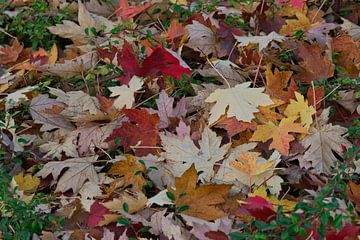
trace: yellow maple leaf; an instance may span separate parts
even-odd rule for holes
[[[309,105],[307,99],[305,102],[304,97],[304,96],[297,92],[295,92],[296,101],[292,99],[290,100],[290,104],[286,107],[285,112],[284,112],[286,116],[291,117],[300,117],[301,124],[307,129],[309,129],[313,121],[312,117],[316,112],[315,108],[313,106]]]
[[[35,190],[40,183],[40,179],[38,177],[34,177],[30,174],[23,175],[25,174],[22,172],[17,175],[14,176],[14,179],[17,184],[18,184],[19,190],[28,191],[30,191],[31,192]]]
[[[316,111],[314,107],[310,105],[310,107],[307,100],[305,101],[303,96],[299,93],[295,92],[296,101],[292,99],[291,98],[290,103],[287,107],[284,112],[287,117],[296,117],[296,118],[300,117],[300,120],[303,126],[308,130],[313,122],[312,115],[316,113]]]
[[[276,98],[272,98],[271,100],[275,103],[267,106],[259,106],[258,108],[260,112],[254,114],[257,120],[258,120],[262,123],[266,123],[266,122],[270,121],[274,123],[278,123],[283,117],[283,115],[276,112],[275,108],[282,106],[285,102],[281,100]]]
[[[258,154],[249,152],[240,152],[237,159],[240,161],[234,160],[230,161],[230,165],[235,168],[238,172],[236,178],[243,184],[248,186],[252,186],[254,184],[259,184],[268,178],[273,173],[276,162],[275,160],[270,160],[263,162],[258,162]]]
[[[108,173],[112,175],[121,176],[124,181],[123,182],[128,185],[132,184],[133,186],[133,190],[138,192],[142,190],[142,188],[146,183],[146,181],[142,173],[144,173],[146,169],[145,166],[138,161],[137,158],[129,154],[125,154],[126,160],[119,161],[115,163],[114,164],[111,168]]]
[[[289,19],[285,21],[286,23],[280,30],[280,34],[287,36],[293,36],[299,30],[305,32],[318,24],[319,23],[316,23],[312,24],[311,22],[304,13],[297,11],[295,14],[295,15],[297,19]]]
[[[167,190],[173,194],[175,198],[174,202],[177,208],[180,208],[185,206],[188,208],[182,212],[187,215],[197,217],[206,220],[210,221],[215,219],[220,218],[226,215],[223,211],[216,207],[216,205],[221,204],[225,202],[225,197],[230,189],[232,185],[220,184],[210,184],[204,185],[197,187],[198,176],[194,163],[190,168],[184,172],[182,176],[175,178],[175,183],[176,189],[169,189]]]
[[[270,145],[270,149],[275,149],[279,151],[283,155],[287,156],[289,153],[289,147],[290,147],[289,143],[295,139],[294,136],[289,134],[290,132],[297,133],[308,133],[308,130],[298,123],[293,123],[298,118],[292,117],[288,118],[283,118],[278,126],[273,123],[274,122],[269,122],[263,125],[258,125],[256,130],[253,135],[250,141],[258,141],[265,142],[270,139],[272,139],[272,143]]]
[[[292,211],[295,207],[297,203],[296,202],[284,199],[279,200],[276,196],[267,194],[265,186],[261,186],[251,193],[248,194],[248,197],[252,197],[259,196],[265,199],[274,205],[275,209],[276,210],[279,206],[283,206],[283,209],[286,211]]]

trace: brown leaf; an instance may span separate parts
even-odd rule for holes
[[[196,187],[198,176],[194,164],[181,176],[175,179],[176,190],[171,189],[167,190],[175,195],[175,204],[177,208],[188,206],[187,210],[183,211],[184,214],[200,218],[206,220],[210,221],[225,216],[226,214],[215,206],[225,202],[225,197],[232,185],[218,184],[219,185],[212,184]]]
[[[144,179],[143,174],[146,171],[145,166],[138,161],[137,158],[129,154],[125,154],[126,160],[119,161],[115,163],[114,164],[111,168],[108,173],[113,175],[120,176],[123,178],[125,183],[129,185],[132,184],[133,186],[134,191],[141,191],[143,186],[146,184],[146,180]]]
[[[316,80],[326,80],[334,75],[334,67],[332,63],[330,58],[326,55],[322,56],[322,49],[317,45],[312,45],[304,43],[298,45],[298,54],[303,60],[299,64],[303,69],[295,76],[295,80],[304,83],[310,83]]]
[[[353,181],[349,181],[347,185],[348,185],[347,191],[346,191],[349,198],[354,202],[355,202],[356,206],[356,210],[359,211],[360,211],[360,185],[355,184]]]
[[[4,45],[6,46],[2,48],[0,48],[0,64],[5,64],[14,62],[18,59],[19,55],[23,49],[23,44],[22,46],[16,38],[12,46],[8,45]]]
[[[215,125],[226,130],[229,136],[229,137],[233,137],[235,135],[248,129],[253,130],[255,130],[256,126],[256,123],[252,122],[249,122],[239,121],[234,117],[230,117],[232,118],[227,118],[220,121]]]

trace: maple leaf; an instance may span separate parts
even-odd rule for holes
[[[274,123],[278,123],[283,117],[283,115],[278,113],[276,110],[276,109],[281,107],[285,102],[279,99],[275,98],[274,98],[271,100],[275,103],[267,106],[258,106],[259,112],[254,114],[257,120],[262,123],[266,123],[269,121],[273,122]]]
[[[79,157],[78,150],[77,152],[76,138],[77,136],[71,132],[63,136],[62,136],[58,139],[54,139],[47,142],[39,146],[39,150],[44,153],[45,153],[44,158],[52,157],[53,159],[56,158],[60,161],[62,157],[62,153],[69,157]]]
[[[160,74],[171,76],[177,79],[181,80],[183,74],[190,74],[190,67],[184,62],[181,59],[176,53],[163,47],[158,47],[154,49],[150,55],[146,58],[145,58],[140,67],[137,57],[134,54],[131,46],[129,43],[125,42],[122,49],[120,51],[114,46],[111,51],[100,49],[98,51],[101,57],[108,61],[107,59],[113,62],[116,56],[116,63],[121,67],[125,74],[125,76],[119,77],[119,81],[123,84],[128,84],[131,79],[134,75],[142,77],[158,77],[159,72]]]
[[[266,68],[266,93],[268,93],[271,97],[280,99],[280,100],[284,101],[288,101],[289,97],[289,95],[288,91],[284,90],[288,85],[290,79],[292,75],[292,71],[279,71],[276,67],[273,74],[271,68],[272,67],[268,64]]]
[[[151,115],[144,109],[139,110],[137,109],[124,109],[123,112],[130,122],[124,122],[119,129],[115,129],[106,141],[110,141],[116,139],[116,138],[120,139],[120,145],[124,147],[125,152],[130,151],[132,146],[136,146],[135,153],[139,156],[144,156],[150,153],[154,154],[157,150],[151,147],[156,147],[160,139],[158,134],[158,130],[157,126],[159,121],[159,117],[155,114]],[[145,148],[141,148],[142,145]]]
[[[284,112],[284,114],[288,117],[296,117],[294,118],[300,117],[300,120],[303,126],[307,129],[309,129],[313,121],[312,117],[316,112],[315,108],[313,106],[309,106],[307,100],[305,101],[303,96],[299,93],[295,91],[295,96],[297,101],[290,99],[290,103],[286,108]]]
[[[224,55],[224,50],[220,49],[216,41],[216,36],[212,29],[196,20],[193,20],[191,24],[190,24],[185,27],[186,29],[189,33],[189,39],[187,44],[185,45],[187,46],[195,51],[200,52],[200,56],[207,56],[211,54],[218,55],[220,57]]]
[[[265,36],[248,36],[250,37],[238,36],[234,35],[235,39],[240,43],[239,46],[246,46],[250,43],[251,43],[259,44],[259,52],[260,52],[265,48],[267,47],[269,43],[273,41],[277,41],[281,42],[286,39],[286,38],[273,31],[274,32],[272,32]]]
[[[360,45],[359,41],[355,42],[352,37],[344,33],[343,33],[339,36],[341,37],[333,38],[332,41],[333,51],[339,53],[334,56],[336,63],[343,67],[344,68],[346,73],[344,74],[349,74],[352,78],[356,78],[359,74],[359,70],[358,66],[360,62]]]
[[[161,35],[168,39],[168,41],[183,36],[185,33],[185,28],[181,23],[180,24],[178,19],[172,19],[170,23],[170,25],[166,32],[167,33],[165,33]]]
[[[307,149],[305,153],[300,159],[300,166],[302,165],[308,168],[309,164],[305,163],[311,163],[310,167],[311,165],[318,173],[322,173],[331,174],[331,167],[333,167],[335,162],[337,158],[334,154],[334,152],[341,156],[343,152],[343,147],[348,148],[352,145],[347,139],[342,136],[347,133],[347,129],[338,125],[332,125],[331,123],[327,123],[329,118],[330,108],[326,108],[322,113],[318,119],[317,123],[314,127],[310,128],[309,135],[302,140],[301,144]]]
[[[234,117],[230,117],[232,118],[227,118],[219,121],[216,125],[217,127],[224,128],[227,132],[229,136],[229,137],[233,137],[235,135],[248,129],[253,130],[255,130],[256,126],[256,123],[252,122],[247,122],[239,121]]]
[[[46,177],[51,174],[53,176],[54,180],[58,180],[57,186],[55,192],[65,192],[68,190],[72,189],[73,193],[77,193],[81,188],[86,181],[88,180],[95,183],[98,183],[98,176],[95,169],[93,163],[95,163],[98,157],[97,155],[91,157],[77,158],[73,158],[65,160],[66,161],[49,162],[43,166],[43,168],[35,175],[37,176]],[[64,174],[59,178],[60,175],[65,168],[67,168]]]
[[[302,133],[307,134],[309,131],[298,123],[293,123],[297,118],[292,117],[288,118],[283,118],[278,126],[271,122],[269,122],[263,125],[258,125],[256,130],[250,140],[251,141],[258,141],[265,142],[270,139],[273,139],[270,145],[270,149],[275,149],[279,151],[283,155],[287,156],[289,153],[289,147],[290,147],[289,143],[294,140],[295,140],[294,136],[289,134],[290,132],[297,133]]]
[[[142,79],[136,76],[133,76],[129,83],[129,86],[125,85],[112,87],[108,87],[108,88],[111,92],[110,98],[111,97],[113,97],[118,96],[114,102],[113,101],[113,106],[117,109],[121,110],[123,107],[127,108],[131,108],[135,100],[134,95],[134,93],[142,88],[143,83],[144,83]]]
[[[185,116],[187,112],[185,99],[183,98],[179,101],[178,102],[175,108],[173,108],[174,98],[168,96],[168,95],[165,90],[162,90],[159,95],[159,99],[156,100],[156,105],[157,103],[158,110],[149,109],[150,113],[157,113],[160,119],[160,121],[158,127],[161,128],[167,128],[171,122],[171,118],[178,118],[185,117]]]
[[[38,177],[34,177],[30,174],[28,174],[24,175],[24,172],[22,172],[14,176],[14,179],[18,185],[19,189],[19,190],[32,192],[37,188],[40,183],[40,179]]]
[[[135,191],[141,191],[143,186],[147,183],[147,182],[143,176],[143,173],[145,173],[145,166],[141,163],[139,162],[137,158],[129,154],[125,154],[126,160],[122,160],[115,162],[111,168],[107,173],[113,175],[117,176],[121,176],[126,184],[133,185],[134,192]]]
[[[87,71],[92,68],[96,65],[98,61],[98,57],[96,53],[92,52],[88,52],[90,53],[87,53],[70,60],[65,60],[64,63],[57,63],[53,65],[48,66],[47,71],[50,73],[61,77],[70,78]]]
[[[31,115],[35,123],[40,123],[44,125],[41,128],[42,131],[51,130],[55,128],[59,128],[72,129],[73,127],[71,123],[63,116],[60,113],[65,109],[66,105],[62,102],[58,100],[49,98],[48,95],[41,94],[36,97],[32,99],[29,109]]]
[[[211,125],[219,119],[222,115],[226,114],[228,118],[235,116],[239,121],[250,122],[254,117],[254,113],[260,111],[256,108],[261,105],[268,105],[273,104],[269,96],[263,93],[264,88],[249,88],[252,82],[244,82],[246,83],[239,84],[232,88],[224,89],[217,89],[204,101],[209,102],[217,102],[212,108],[210,112],[209,125]]]
[[[270,221],[275,219],[276,217],[276,212],[272,209],[274,208],[272,204],[265,199],[259,196],[254,196],[256,197],[248,197],[245,202],[241,201],[241,207],[236,213],[240,215],[251,216],[258,220],[259,220],[266,222],[270,222]]]
[[[222,164],[215,178],[226,183],[231,183],[235,184],[236,190],[245,190],[252,187],[254,185],[266,184],[266,185],[271,187],[271,192],[277,195],[281,192],[281,187],[280,183],[284,181],[278,176],[273,176],[275,169],[275,167],[280,160],[280,154],[276,151],[271,155],[269,160],[259,157],[259,154],[254,152],[243,152],[249,149],[246,144],[238,150],[230,154],[229,158],[226,159]],[[234,157],[238,159],[238,161],[234,160],[233,161]]]
[[[18,58],[23,49],[23,45],[19,43],[19,42],[16,37],[12,45],[13,46],[5,45],[5,47],[0,47],[0,64],[5,64],[15,62]]]
[[[293,78],[297,81],[305,83],[309,83],[316,80],[326,80],[334,75],[334,67],[330,59],[327,54],[323,56],[321,48],[317,45],[304,44],[298,44],[298,52],[299,56],[304,60],[299,64],[303,69]]]
[[[28,100],[28,97],[24,94],[32,91],[37,88],[34,86],[27,86],[27,87],[19,89],[12,93],[8,94],[7,94],[6,98],[0,100],[1,101],[5,100],[5,109],[8,110],[9,110],[20,105],[23,102]]]
[[[78,4],[78,19],[79,25],[73,22],[68,20],[64,20],[61,24],[57,24],[54,26],[48,27],[49,31],[54,34],[64,38],[68,38],[74,41],[74,42],[85,43],[89,41],[88,37],[85,32],[85,29],[89,29],[86,31],[90,31],[90,29],[95,28],[97,32],[103,29],[105,32],[109,32],[115,27],[115,23],[101,16],[98,16],[94,14],[90,14],[85,7],[83,3],[79,1]]]
[[[182,138],[174,137],[172,136],[160,135],[163,147],[165,151],[162,155],[166,160],[169,170],[177,177],[184,173],[193,163],[196,169],[196,170],[203,172],[200,176],[201,180],[210,181],[214,174],[213,166],[218,161],[222,160],[224,155],[226,154],[231,144],[226,144],[220,147],[221,141],[221,137],[218,137],[215,132],[211,131],[208,127],[205,127],[202,133],[201,139],[199,142],[199,149],[194,143],[188,134]]]
[[[304,32],[305,32],[310,29],[317,25],[319,23],[311,23],[311,22],[307,17],[306,15],[301,12],[298,11],[294,13],[297,19],[289,19],[285,21],[286,23],[280,30],[280,34],[287,36],[291,36],[295,35],[296,32],[300,30]]]
[[[171,76],[177,79],[181,80],[183,74],[190,74],[190,67],[184,62],[181,59],[176,53],[163,47],[156,47],[149,57],[145,58],[142,64],[142,76],[145,77],[150,76],[154,78],[158,77],[159,72],[160,74],[165,75]]]
[[[232,185],[219,184],[215,185],[203,185],[196,188],[197,178],[198,178],[194,163],[189,169],[184,172],[184,174],[180,177],[175,178],[175,183],[176,189],[167,189],[176,197],[174,202],[177,208],[187,206],[187,209],[182,212],[183,214],[200,218],[209,221],[226,216],[224,212],[215,206],[225,202],[225,197]]]

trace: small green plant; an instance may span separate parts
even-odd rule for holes
[[[62,22],[66,15],[62,12],[58,12],[54,13],[49,10],[48,3],[43,0],[36,0],[28,6],[30,8],[25,8],[20,11],[16,16],[12,18],[4,13],[0,19],[0,27],[4,29],[8,34],[14,35],[18,38],[20,42],[24,43],[25,47],[31,47],[35,49],[42,47],[46,49],[50,49],[53,44],[57,44],[56,36],[52,35],[47,28],[54,25]],[[5,42],[8,37],[4,32],[0,32],[0,42]]]

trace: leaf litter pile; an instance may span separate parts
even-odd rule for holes
[[[136,239],[222,239],[358,239],[360,202],[360,74],[360,6],[357,2],[302,0],[197,2],[184,0],[114,1],[50,1],[46,3],[37,1],[11,1],[3,3],[0,21],[0,67],[1,119],[0,124],[1,154],[0,233],[3,239],[95,239],[99,240]],[[49,19],[58,13],[62,17],[44,28],[45,42],[29,42],[21,28],[10,31],[22,13],[45,5],[45,10],[31,17],[26,26],[34,19]]]

